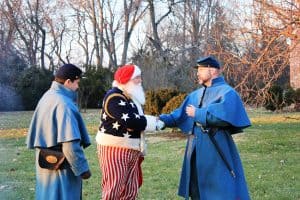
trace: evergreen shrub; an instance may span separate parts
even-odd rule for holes
[[[145,113],[148,114],[155,115],[159,115],[162,111],[163,108],[170,99],[179,94],[179,91],[175,89],[165,88],[164,89],[160,89],[155,91],[154,90],[150,90],[146,92],[146,96]]]
[[[296,92],[295,91],[292,87],[289,87],[283,91],[283,94],[284,106],[289,106],[293,103],[295,103],[295,96]]]
[[[79,95],[79,103],[80,107],[84,109],[89,108],[101,108],[102,106],[102,101],[105,94],[112,86],[113,75],[111,71],[109,69],[105,68],[100,68],[96,69],[95,67],[91,67],[83,74],[84,78],[82,78],[80,82]]]
[[[159,114],[158,105],[158,96],[154,90],[150,90],[146,92],[146,101],[145,105],[144,110],[146,114],[157,115]]]
[[[276,110],[280,110],[283,106],[283,89],[278,85],[272,85],[268,91],[268,97],[264,106],[267,110],[275,111]]]
[[[52,71],[35,67],[30,67],[23,71],[19,77],[18,77],[16,86],[16,90],[21,97],[22,99],[23,104],[23,108],[26,110],[34,110],[38,102],[44,93],[49,89],[51,84],[54,77]]]
[[[179,107],[187,95],[184,93],[182,93],[180,94],[176,96],[175,96],[169,100],[163,108],[162,111],[162,113],[169,113],[173,111],[175,109]]]
[[[276,110],[280,110],[284,107],[289,106],[294,103],[295,105],[295,110],[298,111],[300,110],[300,89],[295,90],[289,86],[286,88],[284,88],[279,85],[272,85],[268,92],[266,103],[265,102],[264,107],[268,110],[274,111]]]
[[[295,100],[295,111],[300,111],[300,88],[299,88],[295,90],[295,98],[294,96]]]

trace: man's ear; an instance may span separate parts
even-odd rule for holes
[[[211,68],[212,72],[211,70],[212,74],[216,75],[219,75],[221,72],[221,70],[216,68]]]
[[[221,68],[217,70],[218,74],[221,75],[219,74],[223,73],[223,68]]]
[[[70,84],[72,81],[69,79],[67,79],[64,83],[65,86]]]

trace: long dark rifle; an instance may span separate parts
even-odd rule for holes
[[[217,142],[215,138],[214,137],[216,131],[218,131],[214,128],[209,128],[209,130],[206,130],[201,126],[202,131],[205,133],[207,133],[216,150],[225,164],[226,166],[233,178],[237,177],[236,176],[232,168],[226,158],[220,147]],[[207,88],[208,87],[204,85],[204,87],[205,87],[199,104],[199,108],[201,108],[203,103],[204,96]],[[194,127],[196,126],[196,122],[194,122],[193,130],[194,132]]]

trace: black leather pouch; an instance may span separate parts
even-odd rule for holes
[[[43,168],[51,170],[56,170],[60,169],[60,168],[63,163],[65,159],[65,158],[64,154],[60,151],[49,149],[40,149],[38,161],[40,167]]]

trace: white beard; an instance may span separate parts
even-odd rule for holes
[[[144,90],[142,86],[142,84],[135,84],[131,81],[129,81],[125,86],[125,88],[124,88],[126,91],[131,97],[134,101],[135,102],[139,103],[140,105],[144,105],[145,103],[145,94]]]
[[[143,109],[142,106],[143,105],[145,104],[145,94],[142,84],[135,84],[131,81],[129,81],[125,86],[124,88],[125,90],[130,96],[137,107],[139,114],[140,115],[144,115]],[[140,144],[140,149],[144,157],[147,153],[147,146],[144,132],[141,132],[140,139],[141,139]]]

